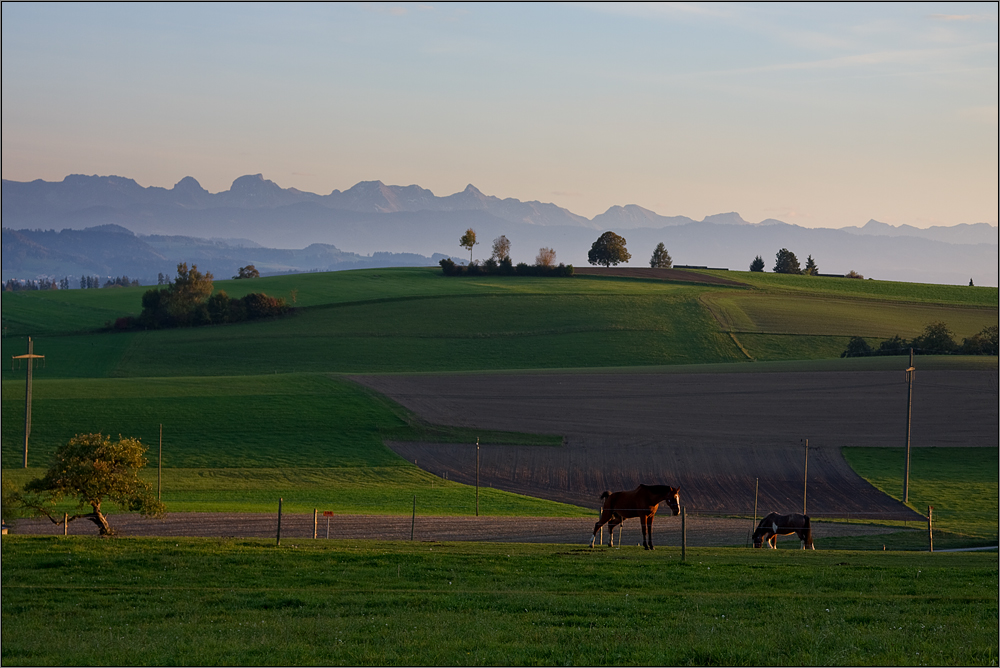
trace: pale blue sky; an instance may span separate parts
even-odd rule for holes
[[[2,178],[60,180],[69,173],[116,174],[166,188],[190,174],[211,191],[225,190],[240,174],[259,173],[281,185],[324,194],[366,180],[425,187],[446,196],[472,183],[490,195],[553,202],[589,218],[616,204],[638,204],[664,215],[702,216],[735,210],[752,222],[772,217],[810,227],[862,225],[870,218],[919,226],[998,221],[997,4],[672,4],[666,5],[206,4],[4,4],[2,10]]]

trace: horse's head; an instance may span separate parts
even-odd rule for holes
[[[665,499],[667,503],[670,507],[674,516],[680,515],[680,507],[679,488],[670,488],[673,489],[673,494]]]
[[[756,548],[762,548],[763,542],[763,537],[764,531],[759,529],[754,532],[752,539],[753,547]]]

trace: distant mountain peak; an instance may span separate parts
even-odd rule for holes
[[[180,192],[199,192],[197,193],[207,192],[196,179],[190,176],[185,176],[173,186],[172,190]]]
[[[706,216],[702,221],[703,223],[707,223],[727,225],[749,225],[748,221],[744,220],[737,212],[729,212]]]

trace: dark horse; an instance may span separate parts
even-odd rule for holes
[[[591,544],[593,548],[599,529],[607,522],[610,532],[609,547],[613,547],[614,528],[628,518],[639,517],[642,527],[643,545],[646,550],[654,549],[652,538],[652,521],[660,503],[666,501],[675,516],[680,514],[679,488],[662,485],[649,485],[641,484],[634,490],[611,493],[606,491],[601,495],[602,503],[602,511],[599,520],[595,525]]]
[[[753,535],[753,544],[755,548],[761,548],[765,540],[771,549],[776,549],[776,539],[778,535],[784,535],[797,534],[801,543],[801,549],[815,549],[812,538],[810,518],[806,515],[798,514],[779,515],[773,512],[760,521]]]

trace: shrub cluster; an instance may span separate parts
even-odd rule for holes
[[[499,262],[492,257],[481,264],[474,262],[468,265],[459,265],[448,257],[439,261],[445,276],[473,276],[486,275],[519,276],[562,277],[573,276],[574,270],[572,265],[565,265],[561,263],[557,266],[548,266],[539,264],[529,265],[522,262],[514,266],[509,258],[503,258]]]
[[[164,288],[156,288],[146,291],[142,299],[142,312],[138,318],[130,317],[119,318],[114,325],[115,329],[123,330],[139,328],[155,329],[239,322],[283,315],[290,310],[284,300],[261,293],[251,293],[240,299],[232,299],[223,291],[213,294],[213,275],[209,272],[201,273],[194,264],[189,270],[186,262],[177,265],[177,277]]]
[[[897,334],[881,342],[875,349],[862,337],[852,337],[841,357],[852,357],[906,355],[912,348],[915,354],[998,355],[998,325],[985,326],[979,333],[965,339],[960,346],[954,340],[953,335],[944,322],[937,322],[927,326],[922,334],[908,342]]]
[[[153,289],[146,292],[143,297],[143,309],[141,315],[137,318],[131,316],[120,318],[115,322],[114,329],[125,330],[138,328],[155,329],[233,323],[279,316],[286,314],[291,310],[284,299],[272,297],[262,293],[251,293],[241,298],[230,298],[223,290],[215,293],[205,301],[190,305],[186,310],[173,308],[168,290]]]

